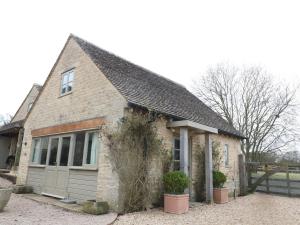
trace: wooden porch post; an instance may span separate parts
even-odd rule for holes
[[[212,150],[212,144],[209,133],[206,133],[205,136],[205,175],[206,193],[206,202],[208,203],[212,203],[213,201],[213,173]]]
[[[18,135],[18,137],[16,149],[15,156],[15,160],[13,168],[13,170],[16,170],[16,167],[19,166],[20,154],[21,156],[22,143],[24,132],[24,128],[20,128]]]
[[[188,166],[188,128],[184,127],[181,127],[180,130],[180,165],[180,170],[184,172],[187,176],[189,175]]]

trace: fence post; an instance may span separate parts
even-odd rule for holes
[[[247,185],[246,178],[247,180],[246,172],[244,156],[243,154],[239,154],[238,157],[239,174],[240,194],[241,195],[243,196],[247,194]]]
[[[268,195],[270,193],[269,180],[269,175],[268,166],[266,163],[265,167],[266,179],[266,188]]]
[[[289,171],[289,167],[287,164],[286,171],[286,177],[287,183],[288,195],[290,198],[291,194],[290,181]]]

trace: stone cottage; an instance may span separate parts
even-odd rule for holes
[[[23,136],[23,126],[25,119],[31,108],[41,88],[41,86],[37,84],[34,84],[25,98],[17,111],[9,123],[0,127],[0,169],[6,169],[10,170],[15,163],[16,155],[21,151],[21,147]],[[19,164],[17,160],[16,165]]]
[[[107,146],[103,144],[100,127],[104,125],[113,128],[118,121],[132,108],[142,108],[157,112],[163,115],[159,120],[155,121],[158,134],[164,141],[166,148],[172,150],[175,168],[182,170],[191,177],[192,183],[190,188],[191,200],[195,199],[196,193],[197,175],[196,146],[201,145],[205,148],[206,180],[206,200],[212,199],[212,142],[219,142],[222,154],[222,163],[221,168],[228,176],[228,187],[233,191],[238,191],[238,168],[237,163],[240,152],[240,140],[244,137],[218,115],[182,86],[172,81],[125,60],[71,34],[66,43],[45,82],[24,124],[24,135],[17,183],[30,185],[34,187],[34,192],[59,198],[67,198],[79,201],[94,199],[108,202],[112,208],[117,208],[119,199],[119,181],[108,158],[109,150]],[[157,176],[162,176],[158,171]]]

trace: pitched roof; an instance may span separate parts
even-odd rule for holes
[[[179,119],[184,119],[193,121],[205,125],[216,128],[222,133],[225,133],[240,137],[244,137],[241,133],[231,126],[220,116],[190,92],[184,87],[172,81],[123,59],[96,46],[76,36],[72,35],[74,39],[84,51],[117,89],[125,98],[130,103],[153,110],[173,116]]]

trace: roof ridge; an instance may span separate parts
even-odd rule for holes
[[[152,74],[161,78],[162,78],[167,81],[180,86],[181,87],[185,89],[188,89],[185,86],[168,78],[150,70],[144,67],[134,63],[114,53],[104,49],[94,44],[93,43],[86,40],[71,33],[70,36],[71,37],[73,37],[76,41],[78,40],[82,41],[107,53],[114,57],[118,58],[125,62],[130,64],[144,71]],[[113,68],[110,69],[114,70]]]

